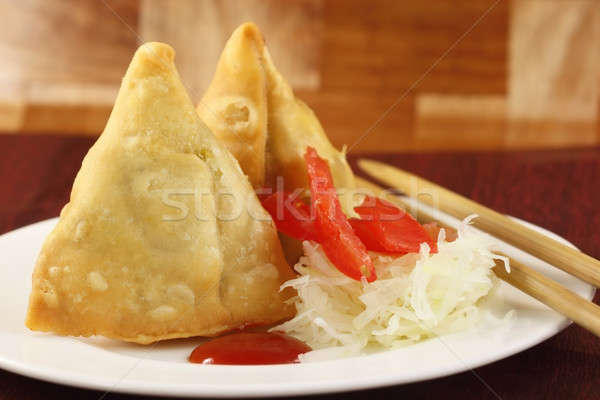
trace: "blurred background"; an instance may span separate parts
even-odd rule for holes
[[[161,41],[171,44],[177,52],[176,63],[193,101],[197,102],[211,78],[218,57],[229,34],[240,23],[251,19],[262,29],[276,65],[294,86],[296,93],[314,109],[335,145],[353,145],[352,151],[405,151],[546,148],[596,146],[600,139],[599,109],[600,69],[600,0],[455,0],[451,1],[259,0],[0,0],[0,133],[5,134],[35,133],[98,136],[106,123],[122,77],[137,46],[144,41]]]

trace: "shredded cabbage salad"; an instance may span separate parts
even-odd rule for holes
[[[335,347],[338,354],[358,354],[368,345],[390,348],[414,343],[432,337],[455,332],[469,328],[480,318],[481,311],[478,302],[492,290],[497,280],[491,269],[495,264],[494,259],[502,259],[508,269],[508,260],[491,252],[495,239],[470,227],[471,216],[463,221],[458,230],[458,238],[452,242],[445,241],[445,231],[441,229],[438,239],[438,252],[431,255],[428,244],[422,243],[419,253],[412,253],[397,257],[372,253],[378,279],[371,283],[356,281],[339,272],[328,260],[317,242],[303,241],[304,255],[294,267],[300,276],[283,284],[282,288],[291,287],[297,290],[297,296],[291,299],[298,311],[294,318],[271,329],[275,331],[282,331],[304,341],[315,350]]]

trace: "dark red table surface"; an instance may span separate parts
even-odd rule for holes
[[[597,258],[600,254],[600,148],[580,150],[468,153],[396,154],[391,155],[369,154],[370,157],[398,166],[434,181],[499,211],[519,217],[544,227],[566,238],[585,252]],[[571,326],[556,336],[522,353],[480,368],[474,371],[426,382],[343,394],[349,398],[421,398],[444,399],[448,398],[557,399],[600,399],[600,340],[582,328]],[[73,179],[87,150],[93,143],[93,139],[68,137],[0,135],[0,233],[55,216],[67,200]],[[97,399],[137,398],[133,396],[77,389],[39,381],[0,370],[0,399],[62,399],[66,398]],[[356,363],[356,373],[360,374],[361,365]],[[334,399],[341,395],[319,396]],[[350,155],[351,161],[355,161],[358,155]]]

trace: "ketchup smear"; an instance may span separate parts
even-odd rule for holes
[[[247,332],[249,333],[236,333],[217,338],[202,344],[195,348],[189,357],[189,361],[193,363],[210,364],[243,365],[258,365],[294,363],[299,362],[298,355],[312,350],[303,342],[290,336],[280,333]]]

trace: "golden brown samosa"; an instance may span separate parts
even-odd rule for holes
[[[250,178],[256,188],[263,184],[275,188],[277,177],[283,177],[284,189],[308,188],[304,157],[307,146],[315,147],[320,156],[326,159],[330,166],[336,187],[350,189],[354,188],[354,178],[344,154],[333,147],[312,110],[303,102],[296,98],[290,86],[275,68],[258,28],[252,23],[245,23],[236,29],[225,46],[212,81],[198,108],[200,116],[240,162],[242,168]]]
[[[283,256],[272,220],[263,209],[237,162],[201,121],[181,83],[173,62],[175,52],[166,44],[148,43],[138,49],[123,80],[115,105],[104,132],[86,156],[74,182],[70,201],[62,210],[58,224],[45,241],[35,268],[26,324],[30,329],[68,335],[99,335],[140,343],[147,343],[170,338],[214,335],[250,324],[269,324],[291,316],[294,311],[284,303],[286,295],[279,292],[279,285],[294,276]]]
[[[215,77],[203,97],[197,108],[202,119],[216,136],[221,140],[238,160],[242,169],[246,174],[255,189],[264,186],[265,170],[265,152],[267,124],[266,78],[262,60],[264,44],[259,31],[249,26],[246,28],[237,30],[229,40],[220,58]]]

